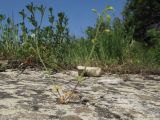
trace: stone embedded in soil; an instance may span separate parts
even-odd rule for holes
[[[117,114],[110,111],[108,110],[110,109],[98,107],[97,106],[96,111],[97,111],[99,116],[102,117],[107,118],[111,118],[114,119],[112,118],[120,119],[121,118],[120,115]]]
[[[84,120],[79,117],[80,116],[73,115],[66,115],[68,116],[64,116],[59,120]]]
[[[99,67],[89,67],[81,66],[77,66],[78,72],[80,76],[82,74],[84,76],[97,77],[101,76],[102,73],[102,69]]]
[[[14,98],[12,95],[6,92],[0,92],[0,99],[10,98]]]
[[[87,107],[77,107],[75,110],[76,113],[91,113],[93,111]]]
[[[61,116],[67,113],[66,112],[65,110],[57,110],[56,113],[57,116]]]

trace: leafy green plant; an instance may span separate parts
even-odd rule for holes
[[[147,32],[147,34],[150,38],[152,40],[150,40],[152,44],[153,42],[154,47],[154,51],[152,51],[152,54],[155,56],[153,57],[155,62],[160,65],[160,46],[159,48],[160,44],[160,30],[155,28],[151,29],[150,28]]]
[[[19,48],[18,40],[19,42],[18,33],[18,25],[15,25],[13,20],[10,18],[9,17],[7,18],[3,15],[1,15],[0,18],[0,34],[1,32],[0,38],[1,54],[5,55],[6,57],[10,56],[12,58],[14,55],[15,57],[17,53],[17,49]]]
[[[55,17],[53,14],[53,8],[50,8],[48,9],[49,13],[48,22],[49,20],[50,25],[46,26],[42,26],[44,15],[45,15],[46,7],[42,5],[38,6],[36,6],[32,3],[31,3],[26,6],[26,7],[30,14],[28,17],[24,9],[21,11],[19,13],[22,18],[22,22],[20,24],[21,29],[22,33],[21,37],[22,39],[22,45],[20,46],[21,48],[19,51],[21,57],[24,56],[24,59],[29,58],[27,57],[37,60],[35,61],[40,61],[46,70],[47,70],[47,66],[44,64],[50,64],[48,61],[50,60],[45,58],[49,58],[53,60],[51,61],[56,61],[56,60],[53,59],[58,59],[57,61],[63,61],[61,63],[65,62],[64,61],[62,56],[63,56],[66,50],[64,50],[64,43],[67,42],[68,44],[68,40],[67,37],[69,33],[68,32],[68,27],[67,29],[68,21],[67,23],[68,20],[64,13],[63,12],[59,12],[58,15],[58,19],[59,20],[55,21]],[[30,29],[26,27],[26,22],[29,22],[33,27],[33,29]],[[37,19],[36,16],[39,12],[40,14],[40,20]],[[54,65],[59,63],[54,62]]]

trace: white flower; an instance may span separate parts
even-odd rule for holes
[[[35,34],[34,33],[30,35],[32,36],[30,37],[35,38]]]

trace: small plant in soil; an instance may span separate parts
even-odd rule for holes
[[[113,7],[112,6],[108,6],[104,9],[106,10],[103,10],[101,14],[97,12],[97,10],[96,9],[92,9],[92,12],[96,14],[98,17],[98,25],[96,31],[95,37],[91,40],[92,42],[92,48],[88,57],[87,58],[87,59],[84,65],[85,67],[85,68],[79,76],[74,79],[77,81],[77,82],[74,87],[71,90],[65,91],[64,92],[62,86],[57,86],[57,85],[53,87],[53,93],[57,98],[57,103],[62,104],[66,104],[72,100],[76,98],[76,99],[79,98],[78,95],[75,94],[75,91],[80,84],[81,84],[84,79],[83,78],[84,74],[86,71],[87,66],[90,64],[90,61],[94,52],[97,42],[98,38],[104,33],[102,32],[100,32],[100,28],[102,24],[102,23],[106,22],[106,23],[110,24],[111,18],[109,14],[108,15],[108,11],[112,11],[113,9]],[[109,28],[104,31],[105,32],[110,32],[110,29]]]

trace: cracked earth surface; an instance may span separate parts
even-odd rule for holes
[[[160,120],[160,76],[156,75],[135,75],[126,74],[122,75],[110,74],[105,74],[100,77],[86,77],[84,81],[77,89],[78,93],[77,94],[83,97],[75,102],[71,102],[67,104],[62,105],[56,103],[56,98],[53,94],[52,89],[53,85],[57,84],[62,85],[67,90],[69,86],[72,87],[76,84],[75,77],[78,73],[75,71],[68,71],[54,74],[49,77],[46,76],[43,71],[33,70],[26,70],[22,75],[16,76],[20,71],[16,71],[8,70],[5,72],[1,72],[0,75],[0,120],[109,120],[138,120],[142,119],[147,120]],[[87,101],[85,103],[82,102],[82,99]]]

